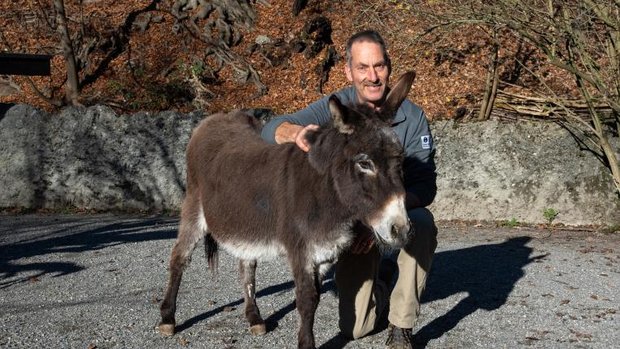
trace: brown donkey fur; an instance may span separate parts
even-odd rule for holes
[[[355,235],[354,224],[361,223],[369,227],[380,245],[390,248],[402,248],[408,236],[410,225],[404,204],[405,194],[402,176],[403,149],[390,126],[395,112],[408,93],[415,74],[409,73],[402,76],[388,95],[380,113],[363,106],[344,107],[334,95],[330,99],[331,123],[307,135],[312,149],[306,154],[294,144],[275,145],[264,142],[259,136],[258,125],[254,118],[239,112],[208,116],[194,131],[187,149],[187,193],[183,204],[179,232],[170,259],[170,278],[161,309],[160,333],[172,336],[175,326],[176,299],[183,272],[197,243],[204,237],[210,266],[215,261],[218,245],[239,259],[245,303],[245,312],[252,334],[263,334],[266,330],[255,301],[255,277],[256,261],[283,255],[287,257],[294,277],[297,308],[300,316],[298,348],[314,348],[313,322],[319,299],[321,276],[336,261],[340,252],[349,246]]]

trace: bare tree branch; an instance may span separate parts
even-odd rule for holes
[[[524,69],[537,79],[546,91],[545,102],[534,106],[544,108],[539,110],[517,105],[511,105],[503,100],[503,107],[512,108],[517,111],[526,111],[531,114],[561,116],[572,127],[582,130],[606,160],[613,178],[616,189],[620,194],[620,161],[617,156],[618,149],[614,149],[609,140],[612,134],[601,112],[602,108],[611,112],[616,121],[616,132],[620,131],[620,69],[619,65],[620,49],[620,8],[618,0],[586,0],[582,2],[569,0],[552,0],[539,1],[517,0],[499,0],[492,2],[480,0],[464,0],[454,3],[441,3],[448,10],[429,15],[433,20],[428,27],[426,35],[438,28],[449,27],[452,22],[477,21],[488,28],[506,27],[517,37],[527,41],[541,53],[547,65],[555,66],[574,77],[573,90],[580,94],[586,107],[588,121],[575,112],[574,105],[570,105],[565,98],[561,98],[545,81],[540,72],[532,69],[523,64]],[[484,119],[490,107],[493,74],[490,64],[485,97],[480,112],[480,118]],[[424,7],[423,1],[419,0],[416,5]]]

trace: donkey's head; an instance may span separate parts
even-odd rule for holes
[[[338,200],[349,208],[355,219],[360,220],[373,229],[376,239],[382,244],[394,248],[402,247],[407,240],[410,224],[405,206],[405,192],[402,169],[403,159],[403,147],[390,125],[398,108],[407,95],[416,73],[411,72],[403,75],[388,94],[379,112],[365,105],[343,106],[336,96],[330,97],[329,105],[332,116],[332,123],[316,132],[307,135],[311,146],[308,159],[317,171],[330,175]]]

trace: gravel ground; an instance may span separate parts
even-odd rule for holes
[[[242,314],[242,302],[235,259],[221,253],[219,273],[215,276],[208,271],[201,247],[197,249],[192,263],[185,273],[179,296],[177,316],[180,332],[169,338],[161,337],[155,328],[159,320],[159,306],[167,278],[167,261],[179,221],[173,218],[106,215],[1,215],[0,220],[0,348],[295,348],[297,319],[291,275],[282,260],[260,264],[257,273],[258,304],[268,323],[268,334],[253,338],[249,333]],[[425,295],[415,339],[418,348],[620,348],[620,277],[619,234],[605,235],[592,232],[519,228],[496,228],[441,224],[438,248]],[[339,336],[337,326],[337,302],[332,280],[328,278],[324,283],[315,325],[316,344],[321,348],[383,348],[385,330],[351,343]]]

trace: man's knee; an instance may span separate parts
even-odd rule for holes
[[[432,259],[437,246],[437,230],[432,213],[427,208],[416,208],[418,209],[409,210],[408,213],[413,226],[414,231],[411,238],[401,251],[400,257],[404,257],[402,254],[403,250],[408,255],[425,270],[429,270]]]

